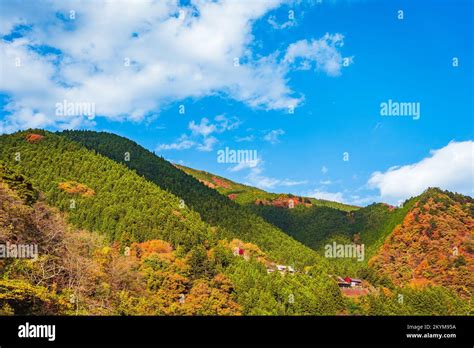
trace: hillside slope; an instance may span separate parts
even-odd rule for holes
[[[128,243],[156,238],[166,240],[189,251],[193,245],[209,243],[212,238],[212,229],[202,222],[198,214],[185,207],[181,207],[178,198],[130,171],[124,166],[102,156],[94,154],[83,147],[62,137],[47,132],[37,131],[43,138],[32,143],[26,140],[31,131],[0,136],[0,160],[23,175],[27,176],[38,189],[45,193],[48,202],[64,211],[68,212],[69,220],[78,227],[100,232],[112,240]]]
[[[317,250],[332,237],[336,235],[352,238],[352,230],[350,221],[346,212],[336,209],[328,207],[314,206],[308,207],[298,206],[293,209],[285,209],[272,206],[256,205],[249,208],[270,223],[278,227],[297,240],[315,250]]]
[[[326,247],[331,246],[335,243],[339,245],[359,245],[364,247],[364,254],[361,259],[356,257],[348,258],[328,258],[330,272],[355,277],[369,278],[373,282],[379,283],[379,277],[373,276],[367,266],[367,262],[380,248],[386,239],[397,225],[401,223],[408,212],[417,200],[417,197],[406,201],[403,207],[396,208],[380,203],[370,205],[351,212],[344,212],[334,208],[314,206],[310,207],[304,207],[300,206],[293,209],[284,209],[276,207],[258,205],[251,207],[252,211],[261,216],[270,223],[274,224],[297,240],[317,251],[321,257],[326,257]]]
[[[67,221],[79,228],[101,233],[105,238],[105,245],[117,257],[129,247],[133,250],[134,245],[149,249],[148,244],[155,240],[169,245],[171,254],[163,257],[176,261],[178,270],[172,272],[169,283],[162,274],[163,261],[147,261],[144,266],[148,275],[156,275],[159,280],[149,280],[154,289],[167,293],[165,286],[182,289],[181,294],[190,295],[193,283],[186,281],[176,284],[174,273],[193,280],[202,279],[206,284],[198,286],[196,303],[204,303],[213,287],[222,285],[213,278],[221,274],[231,282],[225,286],[228,296],[234,298],[242,314],[259,315],[284,315],[288,314],[305,315],[333,315],[343,311],[344,305],[336,284],[328,277],[326,269],[320,265],[326,261],[318,257],[316,253],[255,216],[259,224],[249,224],[248,220],[238,226],[250,226],[241,233],[262,241],[264,246],[242,242],[235,238],[234,234],[219,226],[212,226],[201,220],[200,215],[182,203],[180,199],[124,166],[59,135],[37,130],[0,136],[0,159],[17,172],[28,176],[31,181],[44,195],[46,201],[66,214]],[[268,274],[267,267],[286,260],[295,266],[313,265],[318,271],[313,275],[304,274],[301,267],[293,277],[286,277],[277,272]],[[139,304],[147,301],[143,299],[130,299],[133,308],[124,310],[125,314],[176,313],[170,310],[143,307]],[[233,249],[238,244],[246,250],[245,257],[234,256]],[[205,314],[217,314],[217,308],[205,310]],[[289,305],[290,294],[299,301]],[[34,142],[29,141],[31,134],[36,134]],[[140,264],[132,267],[140,268],[141,260],[136,261]]]
[[[397,285],[425,286],[427,284],[441,285],[454,290],[464,297],[471,298],[474,294],[474,202],[473,198],[435,189],[429,189],[420,196],[416,204],[408,213],[401,224],[397,226],[386,240],[379,252],[369,261],[369,265],[379,273],[387,276]]]
[[[0,166],[0,244],[13,241],[38,244],[40,252],[38,261],[12,258],[0,261],[0,312],[4,314],[30,314],[217,315],[241,314],[246,315],[429,314],[467,314],[471,309],[469,302],[455,295],[446,287],[433,284],[420,288],[389,283],[383,288],[370,271],[363,277],[377,287],[358,300],[343,297],[334,279],[327,273],[337,269],[315,252],[297,242],[250,211],[200,183],[168,163],[171,181],[177,172],[190,180],[190,196],[196,195],[191,202],[185,195],[186,205],[168,189],[159,188],[159,177],[147,179],[139,170],[133,171],[62,136],[42,131],[28,131],[0,137],[0,157],[9,167]],[[378,241],[381,234],[378,226],[389,226],[390,217],[397,217],[418,201],[414,200],[399,210],[380,206],[373,206],[359,222],[352,214],[338,211],[341,225],[344,217],[354,226],[371,226],[367,235],[361,233],[357,238]],[[213,200],[213,195],[227,203],[228,207],[205,218],[217,222],[211,225],[192,209],[200,203],[197,192],[204,194],[200,199]],[[294,261],[297,268],[290,276],[271,269],[282,260]],[[140,163],[153,172],[161,169],[150,152],[144,152],[152,164]],[[243,223],[230,218],[232,214],[252,221]],[[407,301],[400,305],[396,294],[403,294]],[[178,180],[171,188],[176,191],[182,182]],[[228,221],[239,223],[230,230]],[[263,246],[248,241],[261,240]],[[350,238],[351,230],[342,238]],[[246,236],[243,242],[236,235]],[[291,209],[292,213],[306,207]],[[116,138],[109,143],[114,147]],[[248,226],[250,230],[239,230]]]
[[[196,178],[207,186],[214,189],[238,203],[244,205],[259,205],[281,207],[287,208],[290,198],[293,202],[294,206],[312,206],[329,207],[343,211],[351,211],[359,209],[359,207],[332,201],[307,197],[296,196],[291,194],[282,194],[272,193],[250,186],[234,182],[228,179],[208,172],[187,167],[180,165],[175,165],[188,174]]]
[[[131,244],[130,253],[123,252],[117,243],[110,244],[97,234],[84,230],[79,230],[68,224],[60,212],[46,204],[26,178],[0,165],[0,244],[9,246],[9,250],[32,250],[29,255],[1,256],[0,261],[0,315],[148,315],[239,315],[242,309],[235,301],[236,294],[230,280],[215,268],[216,264],[209,262],[200,274],[196,273],[196,266],[192,258],[179,256],[170,244],[159,240]],[[36,197],[33,201],[23,195],[28,190],[31,197]],[[28,184],[27,190],[23,184]]]
[[[218,233],[221,238],[236,238],[256,244],[276,260],[301,267],[324,261],[317,257],[316,253],[305,247],[291,238],[274,226],[268,223],[262,218],[205,185],[176,167],[169,162],[157,156],[131,140],[110,133],[86,131],[64,131],[59,134],[79,143],[96,152],[128,167],[165,190],[183,199],[183,203],[194,211],[198,212],[203,220],[211,225],[220,227]],[[129,155],[129,160],[125,160],[126,153]]]
[[[313,206],[309,207],[297,206],[293,209],[283,209],[278,207],[261,205],[249,206],[251,210],[304,244],[322,253],[324,246],[335,241],[364,243],[368,255],[373,255],[383,243],[385,239],[403,219],[418,198],[405,201],[404,207],[394,207],[381,203],[377,203],[349,212],[329,207],[319,206]]]

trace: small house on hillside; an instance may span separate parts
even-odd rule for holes
[[[361,286],[362,280],[353,278],[351,278],[347,276],[344,280],[346,283],[350,284],[351,287],[356,287]]]
[[[342,277],[338,276],[337,276],[336,280],[339,288],[347,288],[351,287],[351,283],[350,282],[346,282]]]
[[[339,288],[361,288],[362,286],[362,280],[349,277],[349,276],[344,277],[346,278],[339,277],[341,276],[336,276],[335,279],[337,283]],[[331,277],[334,279],[334,276]]]
[[[276,271],[277,271],[281,274],[287,274],[287,273],[291,274],[295,274],[296,270],[291,266],[283,265],[279,265],[272,263],[271,264],[267,264],[267,273],[272,273]]]
[[[239,247],[235,247],[233,250],[234,257],[235,256],[243,256],[245,254],[245,250]]]
[[[235,247],[233,250],[233,254],[234,256],[238,256],[242,257],[246,260],[248,261],[250,258],[250,253],[245,251],[245,249],[239,247]]]
[[[291,266],[283,265],[276,265],[276,269],[282,274],[287,274],[285,273],[293,274],[295,273],[295,269]]]

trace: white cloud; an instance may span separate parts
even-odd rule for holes
[[[280,180],[275,178],[268,177],[261,174],[262,171],[258,168],[253,168],[247,176],[246,179],[249,180],[245,183],[248,185],[254,186],[261,189],[265,189],[266,190],[275,188],[280,182]]]
[[[189,128],[192,132],[194,134],[201,135],[205,137],[213,133],[217,130],[217,128],[215,124],[210,124],[208,119],[206,118],[202,118],[199,125],[192,121],[189,124]]]
[[[322,191],[317,189],[308,193],[304,196],[312,197],[317,199],[321,199],[325,200],[338,202],[343,203],[347,202],[346,201],[342,192],[332,192]]]
[[[287,179],[279,179],[266,176],[263,173],[264,161],[259,157],[257,161],[245,164],[239,164],[229,169],[231,171],[239,171],[243,169],[250,169],[249,174],[245,177],[246,181],[245,184],[256,187],[262,189],[268,190],[277,187],[285,187],[301,185],[307,183],[307,181],[299,181]]]
[[[285,133],[285,131],[281,129],[276,129],[278,130],[272,130],[267,133],[263,138],[266,141],[270,142],[271,144],[275,144],[279,142],[279,136],[284,135]]]
[[[157,146],[156,151],[159,152],[163,150],[184,150],[189,149],[195,146],[197,144],[193,141],[188,139],[186,135],[184,135],[180,137],[177,142],[169,144],[161,144]]]
[[[329,171],[327,167],[323,165],[321,169],[321,171],[324,175],[325,174]]]
[[[214,118],[218,123],[211,123],[208,118],[202,118],[198,124],[193,120],[188,123],[188,128],[192,133],[189,135],[183,134],[178,140],[178,142],[170,144],[161,144],[156,149],[157,151],[168,150],[186,150],[194,147],[201,151],[208,152],[212,151],[215,145],[219,143],[219,140],[210,134],[221,133],[238,128],[240,124],[240,120],[236,117],[229,118],[224,115],[219,115]]]
[[[202,144],[201,144],[196,148],[200,151],[202,151],[209,152],[213,150],[214,145],[218,143],[218,139],[214,137],[209,137],[204,139]]]
[[[340,75],[344,59],[338,49],[344,45],[344,36],[341,34],[336,34],[332,35],[327,32],[323,37],[317,40],[301,40],[290,45],[286,51],[285,62],[296,65],[297,68],[303,70],[308,70],[312,68],[323,71],[324,72],[331,76],[335,76]],[[347,57],[347,67],[353,62],[353,57]]]
[[[188,125],[188,128],[191,130],[193,135],[200,135],[206,137],[213,133],[221,133],[232,130],[237,129],[241,123],[239,119],[236,117],[229,118],[224,115],[217,115],[214,119],[218,123],[210,123],[209,119],[205,118],[201,119],[199,125],[195,121],[191,121]]]
[[[410,197],[415,196],[420,194],[429,187],[436,187],[472,196],[474,187],[474,141],[457,142],[453,141],[441,149],[430,151],[430,156],[423,159],[419,162],[413,164],[389,168],[386,172],[374,172],[371,176],[368,182],[369,187],[379,189],[382,200],[396,204]]]
[[[307,183],[309,181],[305,180],[300,180],[300,181],[284,179],[278,184],[281,186],[290,186],[288,187],[302,185]]]
[[[350,195],[347,189],[342,192],[338,191],[334,192],[327,191],[323,188],[318,188],[304,194],[304,196],[312,197],[317,199],[321,199],[346,204],[358,206],[363,206],[374,202],[379,201],[380,197],[375,196],[371,195],[362,197],[358,195]]]
[[[2,76],[0,80],[0,90],[11,97],[6,110],[11,114],[0,122],[0,131],[9,131],[26,126],[31,123],[41,126],[60,125],[76,125],[85,119],[82,115],[54,117],[54,105],[64,100],[95,103],[97,115],[114,120],[128,119],[139,122],[169,103],[191,97],[196,98],[212,95],[223,95],[241,101],[254,108],[273,109],[287,109],[289,105],[297,106],[303,99],[288,86],[289,62],[301,53],[294,48],[289,49],[284,62],[278,51],[265,57],[256,58],[250,48],[253,42],[252,27],[255,21],[282,4],[283,0],[241,2],[230,0],[216,2],[195,0],[190,6],[180,6],[177,0],[141,1],[139,5],[129,1],[96,1],[52,0],[38,5],[12,0],[2,6],[0,17],[0,34],[9,34],[16,24],[25,24],[29,26],[23,38],[1,42],[0,53],[2,64]],[[318,53],[317,64],[331,76],[339,69],[333,65],[338,62],[337,50],[343,41],[336,35],[322,38],[328,47],[320,50],[331,54]],[[56,49],[46,56],[34,47],[50,47]],[[22,60],[22,68],[14,67],[16,57]],[[75,11],[75,20],[68,18],[70,9]],[[185,18],[178,18],[178,10],[185,10]],[[240,66],[234,67],[234,58],[240,58]],[[17,117],[21,113],[30,117]],[[305,59],[313,59],[310,53]]]
[[[239,137],[235,137],[235,140],[238,142],[251,142],[255,139],[254,135],[248,135],[250,136]]]
[[[237,129],[240,126],[241,122],[237,117],[233,117],[229,118],[224,115],[219,115],[214,118],[214,120],[218,122],[218,128],[217,128],[219,132],[223,132],[225,131]]]
[[[231,172],[237,172],[246,169],[254,168],[258,166],[260,164],[261,160],[260,158],[255,159],[257,160],[247,161],[243,161],[238,163],[234,166],[227,169]]]
[[[277,21],[276,17],[272,15],[271,17],[270,15],[267,21],[273,29],[280,30],[292,27],[296,25],[297,24],[295,20],[288,20],[280,24]]]

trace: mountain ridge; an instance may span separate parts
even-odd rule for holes
[[[277,206],[288,208],[288,200],[292,199],[295,206],[302,204],[298,202],[306,202],[311,205],[320,206],[326,206],[345,211],[352,211],[360,208],[360,207],[333,201],[300,196],[292,194],[273,193],[254,187],[236,182],[215,174],[181,165],[175,163],[175,166],[181,169],[188,174],[196,178],[209,187],[213,188],[222,194],[227,196],[238,203],[244,205],[258,204],[271,206],[273,201],[284,198],[286,204],[280,204]]]
[[[473,309],[469,301],[470,294],[459,287],[469,285],[464,276],[455,281],[447,276],[442,282],[435,278],[427,284],[397,281],[393,270],[403,270],[405,257],[390,262],[390,253],[404,249],[390,239],[403,227],[411,234],[413,225],[399,226],[427,195],[445,195],[459,206],[464,215],[453,214],[453,226],[462,225],[473,212],[472,198],[435,189],[406,201],[403,207],[396,208],[383,204],[376,204],[355,210],[346,211],[325,206],[297,204],[293,209],[268,205],[240,204],[202,183],[175,166],[126,138],[89,131],[55,133],[39,130],[30,130],[0,137],[0,159],[4,164],[0,181],[16,190],[18,198],[33,206],[38,196],[60,210],[74,227],[89,231],[88,236],[99,234],[103,240],[101,250],[97,249],[99,259],[87,257],[82,262],[95,262],[103,258],[113,260],[113,269],[126,267],[129,279],[148,279],[149,288],[140,281],[136,284],[123,278],[121,286],[109,277],[103,281],[123,298],[111,297],[112,308],[122,314],[188,315],[193,314],[293,315],[380,314],[440,314],[467,313]],[[68,293],[67,288],[55,293],[53,283],[37,288],[21,274],[6,272],[7,281],[0,283],[0,307],[7,313],[21,310],[25,299],[11,306],[13,299],[5,295],[12,289],[28,294],[53,292],[45,297],[61,302]],[[355,245],[367,243],[367,258],[361,263],[352,258],[329,259],[321,253],[321,246],[331,242]],[[339,289],[336,280],[337,276],[361,277],[363,290],[360,297],[352,298]],[[313,250],[293,239],[283,230],[304,231],[306,227],[308,231],[307,238],[319,230]],[[455,262],[454,266],[460,269],[473,266],[471,257]],[[436,214],[453,210],[450,204],[431,207]],[[163,302],[145,304],[148,294],[153,294]],[[213,292],[223,307],[205,301]],[[82,293],[88,303],[95,307],[95,297]],[[406,304],[397,302],[397,293],[406,296]],[[469,224],[465,224],[464,236],[472,235]],[[11,214],[10,210],[0,214],[0,222]],[[189,299],[189,307],[180,302],[183,296]],[[128,249],[133,257],[128,259],[122,257]],[[280,273],[275,266],[279,266],[288,271]],[[45,257],[57,257],[52,250]],[[437,248],[429,246],[427,255]],[[72,313],[66,308],[54,310]],[[458,252],[464,253],[467,248],[461,247]],[[129,263],[138,273],[127,268]],[[302,223],[301,230],[292,229]],[[444,272],[450,272],[450,268],[440,268]],[[15,275],[14,279],[8,279],[8,274]],[[271,212],[281,219],[276,221]],[[393,268],[384,266],[393,263]]]

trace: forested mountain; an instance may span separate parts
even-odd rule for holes
[[[472,198],[437,189],[430,189],[420,196],[413,208],[405,216],[402,223],[395,228],[385,241],[380,251],[369,261],[369,265],[380,274],[387,275],[395,285],[404,285],[425,286],[429,284],[441,285],[452,289],[468,299],[474,295],[474,202]]]
[[[218,262],[210,262],[200,268],[196,267],[194,254],[184,255],[177,252],[169,243],[159,240],[151,240],[141,243],[133,243],[128,251],[123,252],[118,243],[109,243],[100,235],[68,225],[61,213],[47,204],[24,176],[0,166],[0,243],[10,242],[12,246],[37,246],[36,258],[0,258],[0,315],[14,314],[19,315],[78,315],[135,315],[186,314],[239,315],[243,308],[236,303],[232,282],[218,268]]]
[[[182,166],[177,166],[196,178],[205,185],[229,197],[236,202],[245,206],[254,213],[262,217],[268,222],[324,256],[324,247],[334,242],[341,243],[355,243],[364,244],[365,250],[365,257],[363,262],[354,262],[354,260],[340,259],[330,259],[332,271],[339,273],[355,275],[367,275],[367,260],[376,253],[396,226],[401,223],[406,215],[417,201],[417,197],[407,200],[402,207],[395,207],[382,203],[375,203],[363,208],[327,201],[295,196],[270,193],[250,186],[240,184],[210,173]],[[303,204],[295,204],[293,209],[289,209],[286,203],[289,199],[298,202],[303,202]],[[283,200],[285,204],[269,204],[261,202],[280,203]],[[305,200],[312,204],[304,204]]]
[[[403,207],[392,207],[386,204],[378,203],[350,212],[345,212],[334,208],[314,206],[308,207],[298,206],[293,209],[284,209],[276,207],[255,205],[251,207],[251,210],[304,244],[315,250],[324,258],[325,252],[325,247],[333,243],[342,244],[356,244],[364,246],[364,259],[358,261],[354,259],[340,258],[328,259],[333,273],[342,274],[348,274],[352,276],[367,277],[367,262],[379,249],[386,238],[403,219],[418,198],[414,198],[406,201]],[[370,280],[375,281],[376,277]]]
[[[45,193],[48,202],[64,211],[68,212],[70,222],[81,228],[100,232],[110,239],[126,243],[139,242],[154,238],[163,239],[188,251],[195,245],[209,243],[213,233],[210,227],[201,220],[198,214],[184,206],[182,208],[178,198],[141,177],[124,166],[102,156],[92,153],[85,148],[63,137],[46,132],[36,131],[42,138],[33,142],[27,140],[27,136],[33,132],[22,132],[11,135],[0,136],[0,160],[29,178],[38,189]]]
[[[341,203],[314,198],[297,196],[290,194],[280,194],[272,193],[250,186],[234,182],[228,179],[208,172],[187,167],[180,165],[175,165],[179,168],[196,178],[207,186],[214,189],[238,203],[244,205],[260,205],[280,207],[288,207],[289,200],[292,200],[294,205],[330,207],[344,211],[351,211],[359,209],[359,207]]]
[[[340,204],[325,204],[325,201],[311,200],[311,205],[300,204],[291,209],[271,205],[255,204],[254,199],[273,201],[278,195],[237,183],[213,174],[181,166],[177,166],[199,180],[204,185],[196,185],[195,181],[191,183],[188,178],[180,177],[186,184],[187,190],[178,192],[176,180],[173,184],[164,184],[177,176],[176,172],[171,164],[147,151],[134,143],[111,134],[91,132],[66,132],[69,137],[99,151],[103,154],[118,160],[128,151],[142,160],[133,161],[131,156],[130,161],[121,161],[141,174],[174,193],[188,198],[191,190],[199,192],[198,197],[206,197],[205,201],[209,204],[209,195],[221,203],[229,204],[229,200],[223,200],[214,194],[215,190],[246,206],[248,210],[262,217],[268,222],[284,231],[291,236],[317,251],[324,258],[324,246],[334,242],[364,244],[365,252],[363,262],[345,258],[329,259],[328,272],[362,277],[376,285],[405,285],[399,282],[391,284],[392,278],[383,272],[374,272],[374,267],[369,267],[368,262],[380,249],[386,240],[399,225],[423,202],[436,190],[429,190],[420,196],[408,199],[400,208],[381,203],[376,203],[360,209]],[[197,199],[191,202],[193,207],[213,222],[219,219],[223,212],[218,205],[211,215],[210,210],[201,200]],[[160,168],[167,168],[170,174],[149,174],[155,162],[157,171]],[[215,225],[233,226],[238,236],[241,225],[237,219],[237,223],[227,225],[217,222]],[[462,199],[465,211],[469,211],[469,197]],[[458,215],[455,219],[461,226],[464,222]],[[473,239],[471,227],[469,238]],[[380,268],[387,270],[381,262]],[[297,196],[288,197],[297,200]],[[202,190],[209,194],[204,196]],[[446,285],[434,282],[433,284]],[[238,209],[233,205],[233,209]],[[465,224],[465,228],[470,228]]]
[[[39,246],[39,260],[0,258],[0,313],[5,314],[205,315],[325,315],[356,314],[366,315],[405,314],[447,315],[472,313],[472,260],[473,198],[430,189],[422,195],[408,200],[401,209],[378,203],[358,210],[305,204],[304,197],[290,197],[301,202],[292,209],[271,204],[239,204],[130,140],[112,134],[80,131],[53,134],[39,129],[0,136],[0,225],[0,243],[31,243]],[[367,246],[363,263],[349,258],[331,259],[324,257],[323,246],[334,241]],[[360,294],[354,297],[338,288],[336,276],[360,277],[363,283]],[[282,230],[314,249],[307,247],[288,236]],[[457,256],[444,255],[456,249]],[[276,203],[275,198],[261,198]]]
[[[223,238],[238,238],[258,245],[276,260],[301,267],[319,262],[315,253],[298,243],[254,213],[236,203],[182,171],[169,162],[159,157],[131,140],[110,133],[87,131],[65,131],[59,134],[78,143],[134,170],[140,175],[183,200],[183,204],[200,214],[202,220],[213,226],[219,227],[218,234]]]
[[[132,269],[142,269],[146,276],[150,273],[158,276],[157,281],[145,277],[147,286],[151,283],[158,290],[165,292],[168,286],[187,298],[193,294],[200,297],[193,302],[205,304],[215,298],[218,303],[195,312],[206,314],[297,314],[301,315],[318,314],[334,315],[344,310],[344,302],[336,284],[329,278],[325,267],[320,266],[325,262],[317,254],[257,217],[262,227],[253,227],[262,233],[261,239],[270,238],[270,242],[263,247],[233,238],[224,238],[233,234],[218,226],[212,226],[201,220],[200,215],[181,203],[180,199],[130,170],[125,166],[88,150],[84,147],[61,136],[38,130],[0,136],[0,157],[10,169],[4,171],[4,183],[16,181],[17,177],[29,177],[28,182],[22,179],[9,188],[37,187],[42,193],[46,202],[58,208],[66,215],[67,221],[77,228],[101,233],[108,260],[109,251],[118,257],[129,249],[133,253],[136,248],[154,250],[153,240],[162,240],[155,243],[167,245],[165,255],[158,256],[175,263],[170,280],[163,273],[163,261],[146,259],[142,268],[141,259],[131,265]],[[131,306],[123,310],[123,314],[194,314],[191,309],[185,311],[164,309],[152,303],[150,308],[145,306],[147,299],[143,299],[140,290],[137,295],[123,294],[124,303],[119,302],[116,306]],[[268,273],[267,268],[286,258],[296,261],[291,265],[300,271],[290,277],[286,277],[278,272]],[[114,279],[103,280],[104,292],[115,291],[120,296],[120,287],[110,287],[109,281],[114,283]],[[193,281],[175,279],[174,273],[194,281],[200,279],[205,283],[193,291]],[[15,313],[23,312],[11,304],[8,296],[4,295],[3,305],[12,307]],[[213,295],[212,287],[221,287],[221,280],[226,293]],[[228,311],[214,308],[226,298],[224,305],[234,309]],[[243,256],[233,254],[236,245],[246,251]],[[301,271],[304,265],[312,267],[314,273],[307,274]],[[63,258],[46,249],[46,257]],[[1,290],[5,295],[14,289],[6,285]],[[9,212],[2,211],[1,219],[9,220]],[[26,286],[37,285],[34,280],[28,279]],[[246,230],[241,235],[251,234],[256,231]],[[9,232],[7,224],[2,226],[2,231]],[[2,274],[9,275],[14,273],[2,269]],[[11,234],[6,234],[6,240],[13,238]],[[176,296],[165,301],[177,301]],[[231,305],[234,299],[239,307]],[[278,243],[274,250],[271,243]],[[89,258],[95,253],[88,252]]]

